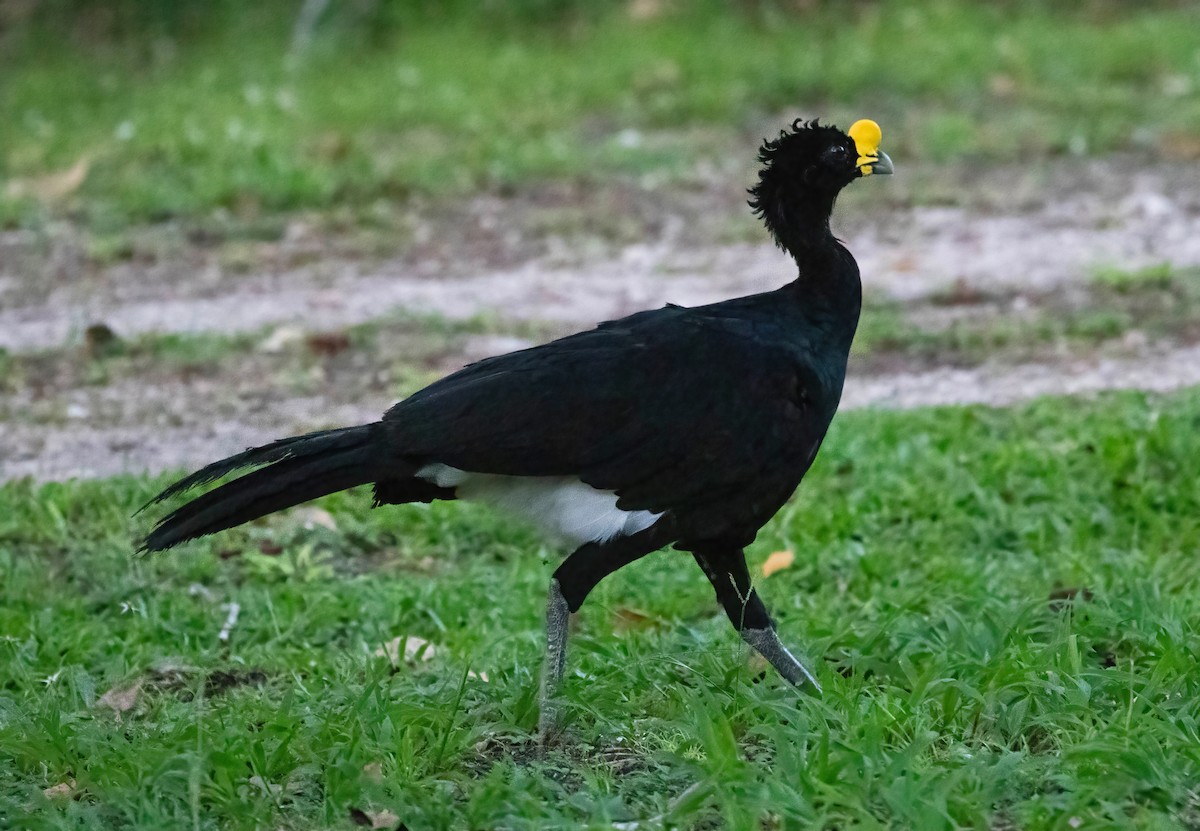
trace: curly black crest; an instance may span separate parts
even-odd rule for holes
[[[758,159],[761,164],[757,183],[748,190],[750,207],[762,220],[780,246],[793,252],[801,237],[826,233],[829,213],[838,192],[858,174],[849,155],[849,147],[853,146],[849,137],[835,126],[822,124],[815,118],[809,121],[799,118],[792,122],[790,130],[782,130],[777,138],[765,140],[759,149]],[[831,166],[826,153],[836,145],[848,146],[842,157],[847,160],[844,168]]]
[[[764,175],[774,163],[782,148],[789,139],[802,134],[802,131],[817,129],[821,128],[818,117],[806,122],[803,118],[796,118],[791,125],[791,133],[787,130],[781,130],[777,139],[765,139],[758,150],[757,159],[762,166],[759,174],[760,184]],[[758,188],[750,188],[749,192],[754,193]]]
[[[763,199],[765,192],[772,189],[776,163],[782,156],[795,155],[796,148],[792,146],[792,140],[803,137],[808,131],[829,130],[837,131],[837,127],[826,127],[821,125],[818,117],[807,121],[802,118],[796,118],[791,125],[791,131],[781,130],[777,139],[765,139],[758,150],[757,159],[761,166],[758,183],[747,191],[752,197],[748,203],[757,216],[763,217]]]

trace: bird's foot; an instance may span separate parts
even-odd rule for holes
[[[822,692],[822,688],[811,672],[782,644],[773,628],[762,628],[758,629],[746,628],[741,630],[742,639],[758,652],[788,681],[795,686],[802,687],[809,685],[818,694]]]
[[[537,739],[538,746],[543,750],[553,747],[559,743],[565,733],[565,728],[561,716],[561,711],[557,702],[543,700],[540,708]]]

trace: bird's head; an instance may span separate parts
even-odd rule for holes
[[[764,141],[759,153],[760,169],[758,183],[752,188],[750,204],[782,246],[791,249],[790,237],[828,231],[828,218],[837,195],[848,184],[860,177],[893,173],[892,160],[880,150],[881,130],[878,124],[868,119],[859,120],[845,132],[831,125],[820,125],[816,119],[810,122],[794,121],[790,131],[782,131],[777,139]]]

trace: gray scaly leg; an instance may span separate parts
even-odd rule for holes
[[[567,602],[562,593],[559,581],[555,578],[551,579],[546,614],[546,654],[541,680],[539,723],[539,743],[545,744],[557,736],[559,729],[559,706],[558,697],[564,676],[570,612]]]
[[[783,645],[773,627],[755,629],[743,628],[741,632],[742,639],[761,655],[789,682],[795,686],[801,687],[806,683],[811,684],[817,693],[822,693],[822,688],[810,671]]]
[[[555,739],[561,731],[559,697],[565,669],[566,648],[570,615],[578,611],[588,594],[604,577],[660,547],[662,541],[655,526],[629,537],[621,537],[602,543],[586,543],[571,554],[556,571],[550,585],[546,616],[547,650],[542,676],[539,723],[539,739],[543,745]]]

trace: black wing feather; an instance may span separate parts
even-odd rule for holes
[[[824,435],[840,392],[840,374],[834,390],[813,370],[793,338],[781,331],[777,307],[756,320],[753,303],[712,316],[699,309],[668,308],[641,314],[542,346],[485,360],[437,382],[392,408],[383,420],[393,445],[410,454],[475,472],[530,476],[575,475],[594,487],[616,491],[622,508],[696,514],[695,521],[716,526],[760,524],[787,498],[804,473]],[[716,507],[719,516],[703,518],[701,514]]]

